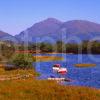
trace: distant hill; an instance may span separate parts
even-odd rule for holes
[[[16,39],[17,38],[5,32],[1,31],[0,32],[0,41],[2,41],[9,40],[14,42],[18,42],[18,40]]]
[[[2,31],[0,31],[0,38],[4,37],[5,36],[11,36],[7,33]]]
[[[71,33],[70,34],[74,33],[75,35],[75,33],[77,34],[80,33],[78,34],[84,33],[84,34],[88,33],[86,34],[96,32],[100,32],[100,24],[98,24],[96,23],[83,20],[71,20],[73,21],[64,22],[60,28],[60,29],[65,28],[67,33]]]
[[[39,38],[43,39],[47,38],[47,40],[50,39],[55,41],[60,40],[67,41],[68,38],[77,38],[81,40],[81,41],[85,40],[89,40],[95,38],[93,37],[97,37],[100,36],[100,24],[98,24],[93,22],[82,20],[75,20],[64,22],[58,20],[54,18],[49,18],[47,19],[42,21],[35,24],[31,27],[27,29],[24,31],[23,31],[19,34],[15,36],[17,38],[23,41],[27,41],[27,40],[31,42],[37,41],[38,42],[37,38],[41,37]]]

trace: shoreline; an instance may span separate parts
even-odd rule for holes
[[[36,62],[40,62],[53,61],[59,61],[60,60],[61,61],[65,59],[63,57],[51,56],[33,56],[33,58],[35,61]]]
[[[37,52],[39,51],[34,52],[29,50],[23,50],[21,51],[15,51],[15,53],[24,53],[37,54],[68,54],[79,55],[77,54],[86,55],[100,55],[100,53],[95,54],[97,53],[77,53],[69,52],[71,53],[61,52]]]

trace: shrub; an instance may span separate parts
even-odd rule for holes
[[[32,55],[30,54],[18,54],[12,59],[12,63],[15,67],[23,69],[31,69],[32,67],[33,60],[32,59]]]

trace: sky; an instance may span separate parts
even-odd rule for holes
[[[54,18],[58,19],[62,21],[77,20],[88,20],[94,22],[100,23],[100,0],[0,0],[0,30],[1,30],[8,33],[12,35],[18,34],[22,31],[30,27],[35,23],[48,18]]]

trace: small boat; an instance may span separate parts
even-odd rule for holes
[[[58,71],[60,69],[61,65],[59,64],[55,64],[53,67],[53,71]]]
[[[52,80],[59,81],[65,81],[65,78],[48,78],[48,80]]]
[[[61,68],[54,67],[53,66],[53,71],[57,71]]]
[[[48,80],[50,80],[53,81],[51,80],[57,81],[61,81],[72,82],[72,80],[68,78],[50,78],[52,77],[48,78]]]
[[[60,64],[56,64],[54,65],[53,66],[53,72],[54,70],[57,74],[64,75],[67,73],[68,73],[68,72],[67,68],[61,67],[61,65]],[[52,76],[47,79],[49,80],[54,80],[58,82],[61,81],[71,82],[72,80],[68,78],[60,77],[58,77]]]
[[[61,68],[60,67],[62,66],[59,64],[54,64],[53,67]]]
[[[66,74],[68,72],[67,68],[60,68],[58,71],[58,73],[62,74]]]

